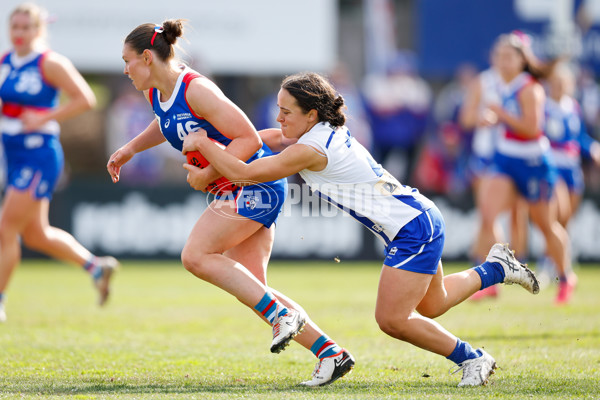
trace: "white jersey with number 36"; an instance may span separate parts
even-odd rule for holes
[[[433,206],[433,202],[419,193],[417,189],[402,185],[399,181],[387,172],[380,164],[376,163],[368,151],[356,140],[351,135],[346,126],[334,128],[328,123],[320,122],[299,139],[297,143],[309,146],[327,158],[327,166],[321,171],[302,170],[299,174],[309,186],[313,192],[332,204],[345,211],[364,225],[375,234],[387,245],[392,241],[402,227],[419,215]]]

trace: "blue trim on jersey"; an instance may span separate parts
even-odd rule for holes
[[[321,198],[342,210],[346,212],[355,219],[362,224],[372,232],[382,238],[387,245],[390,241],[389,239],[382,230],[380,231],[373,228],[378,225],[368,218],[347,207],[336,202],[326,195],[317,190],[313,191]]]
[[[423,212],[428,210],[432,207],[424,204],[413,196],[411,195],[393,195],[393,197],[407,205],[415,209]],[[412,188],[412,192],[414,193],[418,193],[418,189]],[[403,186],[406,187],[408,186]]]
[[[329,148],[329,146],[332,140],[335,133],[335,131],[332,131],[329,137],[325,147],[327,148],[325,149]]]

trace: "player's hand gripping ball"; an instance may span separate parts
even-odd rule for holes
[[[226,177],[221,177],[211,183],[207,186],[207,190],[211,193],[216,194],[222,194],[233,191],[238,187],[230,181]],[[190,151],[186,153],[187,163],[196,166],[200,168],[205,168],[210,164],[202,154],[198,151]],[[211,140],[216,143],[223,149],[226,147],[222,144],[212,139]]]

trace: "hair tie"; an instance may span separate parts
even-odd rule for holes
[[[531,45],[531,37],[522,31],[518,30],[513,30],[511,33],[512,38],[513,38],[524,48],[529,48]]]
[[[151,46],[155,45],[154,44],[154,41],[158,33],[162,33],[164,32],[164,28],[161,26],[155,26],[154,31],[154,33],[151,40]]]

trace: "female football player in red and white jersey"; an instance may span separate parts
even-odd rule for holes
[[[481,225],[478,237],[480,250],[495,242],[494,222],[501,212],[508,209],[520,197],[528,202],[530,219],[538,227],[545,239],[547,255],[556,263],[560,279],[559,290],[555,303],[562,304],[569,301],[577,278],[571,269],[569,236],[558,220],[556,202],[553,196],[557,173],[552,158],[549,142],[543,131],[545,96],[544,90],[538,79],[545,78],[551,73],[556,61],[545,64],[539,63],[534,57],[523,35],[517,32],[499,36],[494,47],[497,69],[502,80],[500,89],[501,99],[500,104],[490,104],[488,108],[503,129],[498,137],[494,161],[494,176],[481,183]]]
[[[7,320],[4,305],[4,294],[12,273],[21,260],[21,247],[19,236],[27,247],[55,258],[79,265],[89,272],[98,291],[100,305],[105,303],[109,294],[109,281],[118,263],[113,257],[95,257],[68,233],[50,225],[48,220],[49,204],[63,167],[63,153],[59,138],[59,122],[69,119],[93,107],[95,103],[95,96],[86,82],[68,59],[47,49],[44,44],[46,24],[43,10],[33,4],[24,4],[13,10],[9,19],[9,32],[13,49],[3,56],[0,62],[0,98],[2,106],[1,130],[7,170],[7,185],[0,217],[0,322]],[[59,91],[66,93],[67,101],[58,105]]]
[[[273,326],[273,339],[270,352],[280,353],[293,338],[320,358],[337,357],[340,366],[334,373],[319,382],[320,386],[330,383],[349,372],[355,363],[350,353],[340,347],[313,323],[299,305],[267,285],[267,267],[273,245],[275,223],[287,193],[286,179],[276,179],[264,184],[236,188],[233,192],[223,191],[202,214],[194,226],[181,255],[183,266],[195,276],[227,291]],[[119,149],[110,157],[107,168],[114,182],[118,182],[121,168],[137,153],[167,141],[178,151],[182,150],[184,139],[195,130],[204,129],[212,139],[221,143],[232,156],[245,161],[260,159],[273,153],[263,142],[247,117],[212,81],[178,62],[174,55],[174,45],[183,32],[183,20],[166,20],[161,25],[141,24],[126,37],[122,53],[125,64],[124,72],[138,90],[143,91],[157,117],[144,131]],[[197,171],[188,183],[197,190],[206,191],[208,186],[222,175],[210,165]]]

